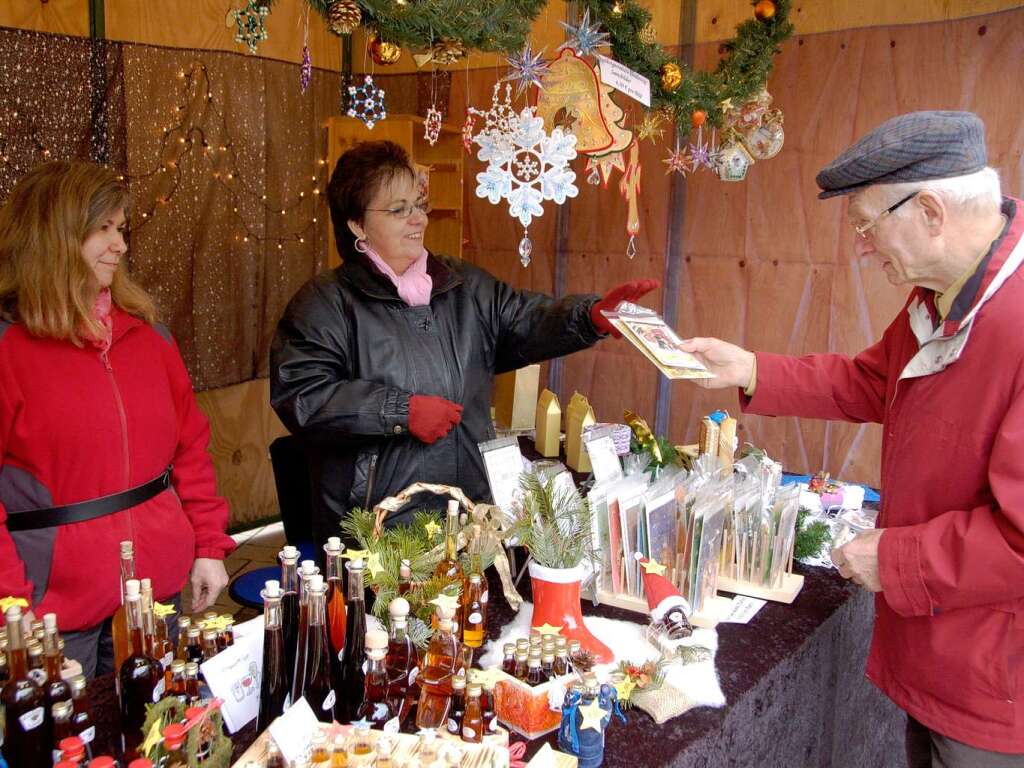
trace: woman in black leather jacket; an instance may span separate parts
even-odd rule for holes
[[[466,262],[428,253],[422,245],[429,210],[425,185],[402,148],[391,142],[364,142],[347,151],[336,164],[328,189],[332,221],[343,264],[312,279],[292,298],[279,324],[271,351],[271,404],[288,428],[303,439],[309,462],[314,504],[313,529],[317,544],[338,533],[338,523],[353,506],[368,507],[418,481],[455,485],[476,501],[490,497],[478,444],[494,436],[490,410],[493,375],[587,348],[613,330],[598,310],[638,298],[658,285],[651,280],[617,287],[604,298],[583,294],[559,299],[513,288]]]

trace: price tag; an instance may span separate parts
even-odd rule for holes
[[[273,721],[269,727],[270,734],[279,748],[287,763],[298,763],[305,760],[314,735],[319,730],[320,724],[305,697],[300,697],[288,710],[285,714]]]
[[[650,108],[650,83],[649,79],[614,60],[604,56],[598,56],[601,80],[604,84],[608,85],[638,101],[644,105]]]

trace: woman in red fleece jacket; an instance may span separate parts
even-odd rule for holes
[[[88,676],[112,670],[111,617],[119,605],[119,541],[134,541],[136,576],[152,578],[155,599],[175,600],[191,570],[194,612],[211,605],[227,581],[222,559],[235,546],[226,533],[227,503],[216,495],[214,470],[207,449],[209,425],[198,408],[183,361],[168,329],[155,323],[155,304],[129,277],[124,268],[127,189],[113,171],[90,163],[57,161],[38,166],[19,182],[0,211],[0,595],[25,598],[36,615],[54,611],[65,635],[67,656],[79,660]]]

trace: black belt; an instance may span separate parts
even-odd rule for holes
[[[81,502],[61,506],[29,510],[8,515],[7,526],[8,531],[21,531],[45,528],[81,522],[112,514],[140,504],[169,488],[172,467],[168,466],[161,475],[146,483],[118,493]]]

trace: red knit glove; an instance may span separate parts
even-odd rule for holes
[[[410,432],[421,441],[427,444],[432,444],[446,435],[456,425],[461,421],[463,406],[437,396],[412,395],[409,399],[408,427]]]
[[[614,311],[618,304],[623,301],[634,302],[659,286],[659,281],[647,279],[623,284],[612,289],[600,300],[593,305],[590,312],[590,317],[593,324],[599,332],[611,335],[616,338],[621,338],[622,334],[614,328],[608,318],[601,314],[601,310]]]

